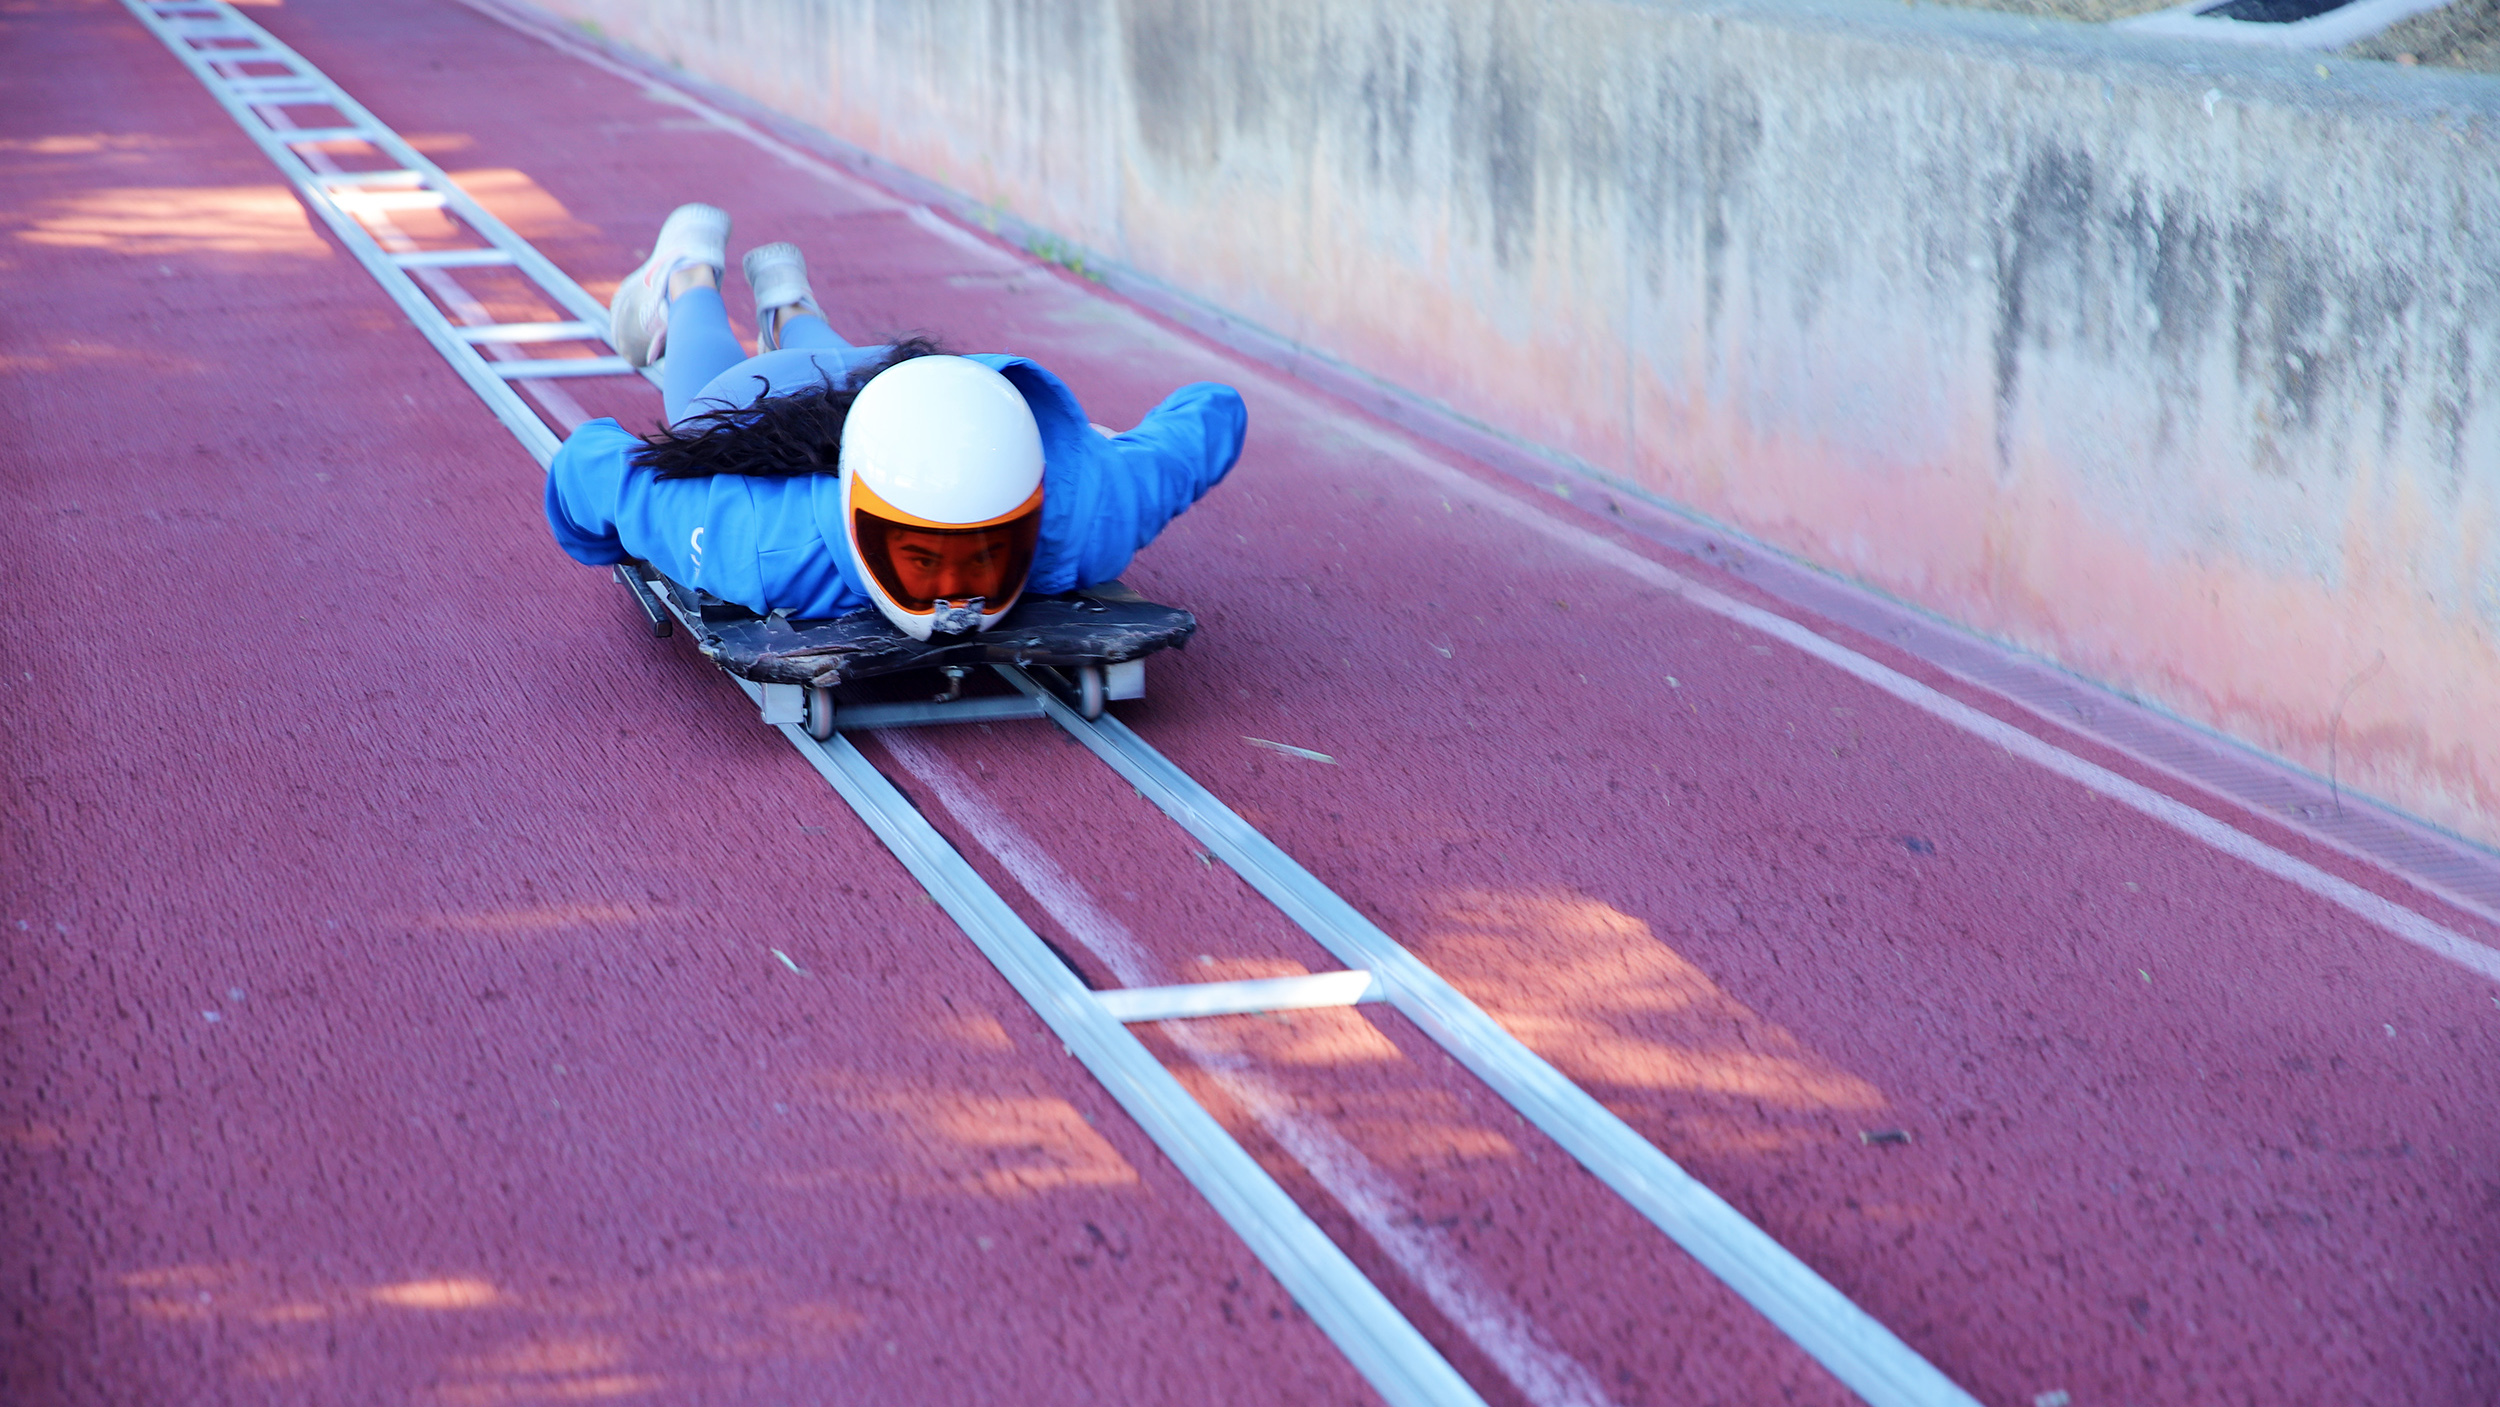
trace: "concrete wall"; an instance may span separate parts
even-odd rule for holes
[[[2500,835],[2500,79],[2201,49],[2054,23],[1877,1],[1733,0],[1711,4],[1528,0],[549,0],[552,8],[1499,429],[2323,771],[2336,733],[2344,782],[2488,842]]]

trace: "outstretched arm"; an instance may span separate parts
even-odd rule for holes
[[[611,420],[601,419],[577,427],[550,464],[545,493],[546,516],[559,546],[575,560],[595,567],[640,559],[686,585],[701,585],[726,599],[746,602],[761,591],[756,578],[756,522],[745,480],[729,476],[683,481],[655,481],[651,471],[633,462],[639,441]]]
[[[1246,412],[1239,394],[1229,386],[1204,381],[1176,389],[1131,431],[1110,437],[1111,471],[1105,476],[1095,524],[1079,566],[1079,584],[1088,585],[1118,577],[1134,553],[1153,540],[1165,526],[1226,476],[1240,456],[1246,435]]]
[[[545,489],[545,513],[557,543],[569,556],[587,565],[609,565],[627,560],[629,555],[619,536],[618,519],[625,478],[630,466],[629,451],[637,441],[612,420],[601,419],[576,427],[550,464]]]

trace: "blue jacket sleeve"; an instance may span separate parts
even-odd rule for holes
[[[1079,555],[1077,585],[1092,585],[1118,578],[1134,555],[1227,475],[1240,456],[1246,436],[1246,411],[1238,392],[1226,385],[1201,381],[1174,390],[1132,430],[1110,439],[1092,522]]]
[[[638,441],[610,419],[587,422],[572,433],[549,466],[545,502],[550,527],[560,547],[575,560],[595,566],[642,559],[675,580],[758,610],[794,602],[770,601],[761,570],[768,550],[780,558],[818,544],[807,502],[809,486],[804,480],[747,478],[728,474],[664,482],[632,460]]]
[[[629,468],[629,452],[637,441],[612,419],[598,419],[579,426],[567,438],[549,467],[545,490],[545,513],[557,542],[568,555],[585,565],[602,566],[622,562],[630,557],[618,534],[619,509]]]

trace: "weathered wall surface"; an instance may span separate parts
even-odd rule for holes
[[[552,0],[553,8],[1481,421],[2323,771],[2333,745],[2344,781],[2488,842],[2500,835],[2500,80],[2168,45],[2002,15],[1806,0],[1690,4],[1520,0]]]

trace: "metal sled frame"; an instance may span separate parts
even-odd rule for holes
[[[820,742],[840,731],[1046,717],[1040,699],[1028,693],[965,697],[963,683],[981,665],[1017,669],[1046,680],[1085,720],[1099,719],[1107,702],[1144,697],[1144,654],[1185,644],[1197,625],[1189,612],[1149,602],[1117,581],[1063,595],[1027,596],[991,631],[953,642],[919,642],[902,635],[871,609],[828,621],[788,620],[778,613],[762,615],[674,581],[641,562],[614,567],[657,638],[683,625],[699,650],[727,672],[756,686],[763,722],[802,725]],[[837,700],[841,685],[932,672],[946,681],[943,692],[927,700],[863,702]]]

